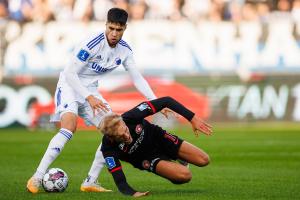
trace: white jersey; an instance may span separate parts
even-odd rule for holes
[[[101,78],[101,76],[110,72],[119,67],[123,66],[129,73],[136,87],[147,99],[151,100],[156,98],[148,84],[141,75],[136,69],[131,48],[124,40],[120,40],[118,44],[114,48],[110,47],[107,41],[105,33],[99,33],[101,34],[94,35],[81,43],[73,52],[70,63],[60,75],[60,81],[68,83],[69,86],[73,88],[74,91],[84,98],[85,98],[93,93],[87,89],[91,86],[95,86]]]

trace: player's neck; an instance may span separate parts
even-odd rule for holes
[[[114,48],[116,47],[116,43],[115,45],[112,45],[108,42],[109,47]]]

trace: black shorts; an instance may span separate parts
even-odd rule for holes
[[[130,162],[133,166],[142,170],[146,170],[150,172],[156,173],[156,167],[159,161],[162,160],[176,160],[178,157],[178,152],[180,147],[184,140],[183,140],[177,136],[169,133],[163,130],[153,136],[156,139],[154,140],[155,144],[152,150],[147,153],[147,155],[144,155],[140,158],[136,158]]]

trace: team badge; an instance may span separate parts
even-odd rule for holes
[[[135,129],[135,131],[138,135],[139,134],[142,132],[143,128],[141,124],[138,124]]]
[[[81,49],[77,55],[77,58],[82,61],[86,61],[87,59],[90,55],[86,50]]]
[[[113,157],[106,157],[105,159],[107,167],[110,169],[114,168],[116,165],[116,164]]]
[[[121,63],[121,59],[119,57],[115,59],[115,61],[116,65],[120,65]]]
[[[148,160],[144,160],[142,163],[143,168],[147,170],[148,169],[150,168],[150,162]]]

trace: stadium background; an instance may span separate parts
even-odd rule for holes
[[[182,125],[172,131],[202,147],[210,153],[214,162],[204,170],[192,169],[199,182],[186,185],[182,189],[164,182],[166,189],[157,191],[154,184],[161,185],[161,179],[150,178],[151,187],[160,199],[185,199],[189,197],[193,199],[298,199],[300,195],[296,188],[300,185],[299,161],[300,149],[299,131],[300,111],[300,42],[300,0],[123,0],[0,0],[0,123],[1,175],[5,180],[0,181],[0,186],[8,185],[8,194],[3,188],[0,194],[0,199],[19,199],[25,195],[23,190],[27,179],[32,173],[55,130],[48,122],[49,116],[53,109],[53,96],[59,72],[63,69],[74,46],[90,33],[104,30],[106,13],[109,8],[115,6],[126,9],[131,16],[124,38],[133,49],[138,68],[148,80],[158,96],[174,96],[215,126],[215,136],[208,139],[203,137],[198,140],[190,136],[191,132]],[[85,197],[75,189],[86,172],[82,172],[80,167],[88,167],[100,136],[90,131],[82,131],[74,140],[77,145],[68,145],[61,158],[56,163],[72,175],[73,181],[65,196],[54,196],[58,199],[71,197],[75,192],[79,199]],[[144,99],[135,91],[125,71],[121,69],[105,77],[100,84],[100,90],[116,111],[121,112]],[[158,118],[157,122],[168,128],[175,122]],[[77,154],[86,156],[83,161],[71,159]],[[109,176],[103,175],[109,186],[114,187]],[[148,189],[140,180],[134,179],[134,182]],[[128,168],[133,177],[137,172]],[[114,198],[105,194],[103,198]],[[81,121],[80,128],[86,129]],[[32,155],[32,160],[28,160],[28,155]],[[16,178],[8,182],[10,176]],[[91,195],[90,198],[97,198],[97,195]]]

